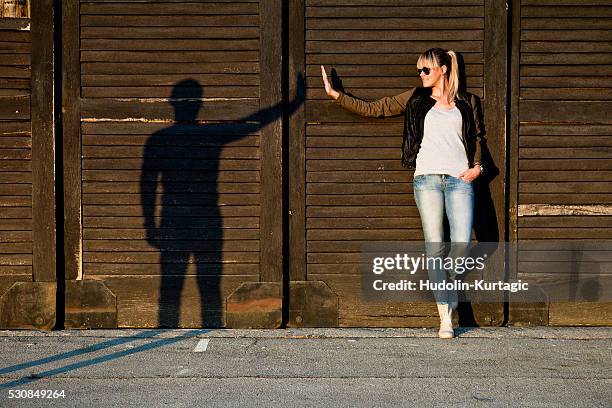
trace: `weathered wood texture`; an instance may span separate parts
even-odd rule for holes
[[[380,119],[361,118],[334,105],[324,91],[319,65],[325,65],[328,74],[339,79],[333,85],[361,98],[372,100],[401,93],[408,88],[422,84],[415,71],[418,55],[432,46],[457,51],[464,59],[466,89],[482,98],[487,90],[488,99],[483,101],[488,116],[502,120],[492,133],[502,135],[493,154],[503,159],[505,60],[505,34],[501,34],[502,47],[498,49],[500,36],[493,31],[505,29],[504,13],[486,8],[492,6],[483,0],[409,2],[364,0],[305,0],[305,45],[302,49],[306,75],[305,146],[293,143],[293,157],[299,166],[301,148],[305,157],[305,188],[302,194],[305,201],[306,274],[308,280],[323,280],[339,296],[339,325],[345,326],[435,325],[435,304],[364,303],[359,292],[361,244],[374,241],[407,241],[424,239],[412,192],[412,173],[400,165],[403,117]],[[501,215],[503,211],[503,180],[493,194]],[[292,242],[292,251],[304,250]],[[295,45],[290,52],[299,52],[299,46]],[[301,63],[298,56],[294,65],[299,68]],[[499,225],[503,229],[503,217],[499,217]],[[299,272],[299,265],[291,265]]]
[[[54,15],[54,4],[52,0],[40,0],[32,4],[32,85],[31,106],[32,158],[32,230],[34,239],[33,244],[33,263],[34,280],[40,282],[57,282],[56,269],[56,176],[55,172],[56,162],[56,137],[55,83],[54,76],[55,72]]]
[[[232,2],[144,1],[123,3],[94,0],[79,2],[79,60],[75,79],[68,78],[72,100],[79,101],[78,128],[71,128],[71,156],[80,155],[78,196],[71,201],[83,211],[79,220],[82,248],[82,278],[102,280],[117,298],[117,320],[119,327],[195,327],[201,325],[216,327],[225,325],[225,298],[243,281],[281,281],[282,271],[282,225],[277,218],[282,211],[281,166],[282,105],[281,54],[282,50],[281,1],[272,0]],[[76,239],[72,250],[79,250]]]
[[[513,37],[514,41],[512,74],[514,87],[512,95],[515,102],[512,109],[513,144],[511,150],[514,166],[510,179],[511,187],[510,205],[512,240],[610,240],[612,236],[611,219],[612,183],[612,111],[609,105],[612,94],[609,64],[611,60],[611,30],[612,1],[572,1],[556,2],[552,8],[550,2],[523,0],[514,5]],[[590,267],[586,264],[575,266],[580,270],[573,270],[566,261],[547,259],[531,262],[528,254],[520,252],[511,269],[512,276],[526,280],[535,269],[539,272],[538,279],[553,279],[556,274],[582,274]],[[602,324],[601,315],[595,316],[588,312],[597,309],[587,302],[574,305],[575,310],[570,313],[571,307],[554,307],[550,305],[550,324]],[[514,322],[522,323],[520,313],[511,313]],[[535,213],[522,210],[537,205],[541,210]],[[608,261],[603,260],[603,274],[609,274]],[[605,310],[610,305],[602,302],[598,308]],[[588,211],[596,207],[599,211]]]
[[[33,281],[32,254],[32,146],[30,104],[31,90],[30,80],[31,76],[31,31],[3,24],[0,28],[0,243],[0,297],[4,294],[15,281]],[[7,18],[0,21],[4,22],[14,20]]]

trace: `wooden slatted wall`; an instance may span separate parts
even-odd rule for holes
[[[483,59],[484,45],[485,9],[483,0],[427,1],[406,2],[386,0],[306,0],[306,63],[307,83],[306,134],[306,213],[307,279],[325,281],[339,297],[339,325],[344,326],[402,326],[435,324],[435,306],[395,303],[364,303],[360,295],[360,252],[363,242],[423,240],[419,215],[413,199],[411,182],[413,172],[403,169],[400,162],[403,117],[382,120],[361,118],[332,105],[322,86],[319,65],[324,64],[328,72],[335,68],[346,91],[364,99],[373,99],[398,94],[421,83],[416,73],[416,62],[420,53],[431,47],[440,47],[456,51],[464,57],[467,90],[482,98],[484,94]]]
[[[513,186],[518,207],[518,221],[515,227],[515,238],[521,240],[602,240],[612,238],[612,111],[609,104],[612,99],[612,1],[559,1],[523,0],[514,9],[515,16],[516,58],[514,77],[518,81],[514,93],[518,101],[518,140],[514,151],[518,154],[518,174]],[[581,264],[580,271],[570,270],[565,262],[534,262],[535,258],[519,254],[518,278],[547,281],[568,278],[569,274],[583,274],[588,272],[590,266]],[[550,324],[593,324],[610,322],[609,305],[606,313],[592,310],[595,304],[550,306]]]
[[[16,281],[33,281],[32,254],[32,171],[30,98],[31,94],[31,38],[28,19],[0,19],[0,296]]]
[[[206,1],[126,2],[94,0],[80,2],[80,75],[81,85],[83,278],[103,281],[117,296],[118,326],[154,326],[197,327],[203,325],[222,325],[223,299],[243,281],[260,281],[260,128],[254,115],[260,107],[260,22],[258,1]],[[176,124],[173,105],[179,103],[183,116],[202,103],[195,119]],[[145,214],[148,209],[154,213],[156,229],[147,224]],[[170,316],[180,315],[180,323],[171,317],[165,323],[158,309]],[[172,275],[165,287],[160,287],[161,275]],[[200,294],[205,312],[212,320],[200,316]],[[180,82],[187,79],[196,80],[200,87]],[[153,194],[155,203],[146,201],[146,194]],[[184,289],[179,301],[178,293],[181,283]],[[165,299],[159,296],[162,289],[167,293]]]

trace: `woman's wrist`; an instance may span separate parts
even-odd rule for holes
[[[337,91],[333,89],[327,94],[331,97],[335,100],[336,100],[340,97],[340,93]]]

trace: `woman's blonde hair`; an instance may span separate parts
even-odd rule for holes
[[[432,48],[427,50],[419,56],[417,63],[417,68],[430,67],[439,67],[446,66],[447,70],[445,75],[445,79],[447,82],[449,103],[452,103],[458,93],[459,87],[459,78],[457,56],[454,51],[450,51],[440,48]]]

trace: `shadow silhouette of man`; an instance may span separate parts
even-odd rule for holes
[[[223,272],[223,219],[219,207],[218,179],[221,153],[226,145],[256,132],[283,115],[283,104],[277,104],[240,119],[235,123],[202,124],[197,122],[202,105],[203,89],[196,80],[187,79],[175,84],[170,99],[175,111],[175,123],[151,135],[146,142],[144,153],[140,184],[142,206],[148,243],[160,251],[161,282],[158,315],[158,327],[179,327],[181,295],[190,258],[195,265],[201,304],[201,324],[206,327],[223,327],[224,301],[222,297],[220,285]],[[158,226],[155,214],[157,190],[161,184],[161,214]],[[303,98],[297,98],[286,106],[286,114],[291,114],[302,104]],[[302,86],[303,80],[300,75],[298,86]]]

